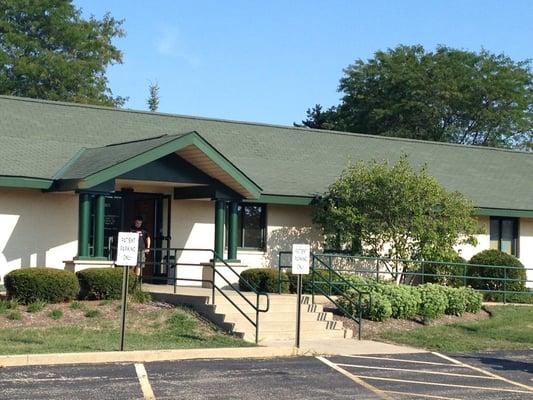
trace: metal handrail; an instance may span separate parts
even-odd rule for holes
[[[323,295],[329,300],[347,317],[348,317],[358,324],[358,338],[360,341],[362,334],[362,327],[363,323],[362,314],[362,295],[369,295],[369,302],[370,308],[372,303],[372,293],[369,291],[362,291],[351,282],[347,280],[335,270],[318,258],[316,254],[311,253],[311,279],[310,283],[312,291],[312,303],[314,303],[315,289]],[[358,295],[357,303],[346,297],[347,301],[351,303],[353,309],[357,309],[359,313],[357,317],[352,314],[335,299],[332,295],[331,289],[338,285],[342,285],[354,290]],[[292,265],[286,265],[282,264],[282,256],[292,255],[292,251],[280,251],[278,254],[278,289],[281,294],[282,273],[282,269],[291,269]],[[316,269],[321,270],[327,270],[328,274],[329,280],[321,281],[315,279]],[[315,259],[326,268],[321,269],[317,268],[315,264]],[[322,289],[321,284],[327,284],[330,290],[326,291]],[[331,277],[336,274],[337,281],[333,282]]]
[[[330,266],[322,261],[318,256],[311,252],[312,262],[312,274],[311,285],[313,289],[312,294],[313,304],[314,302],[314,289],[316,289],[320,292],[348,317],[358,324],[358,339],[361,341],[363,320],[362,315],[362,295],[368,295],[369,299],[369,308],[372,308],[372,293],[369,291],[362,291],[359,289]],[[314,278],[317,269],[314,262],[317,261],[324,266],[329,275],[329,279],[326,281],[320,281],[320,284],[327,283],[330,289],[336,287],[331,279],[332,273],[345,286],[353,290],[357,293],[357,303],[352,300],[349,296],[343,296],[352,306],[352,310],[357,307],[358,313],[357,318],[345,308],[335,299],[331,297],[331,289],[329,294],[320,287],[322,286],[315,284],[317,283]]]
[[[512,266],[475,264],[454,262],[423,260],[401,259],[397,258],[351,255],[332,253],[315,254],[316,256],[328,258],[331,264],[335,259],[340,260],[345,260],[376,261],[375,267],[365,266],[357,268],[335,268],[332,264],[332,268],[338,272],[365,274],[375,275],[378,282],[380,279],[380,275],[395,277],[401,276],[414,278],[419,277],[422,283],[426,282],[428,278],[440,278],[461,281],[463,286],[467,286],[472,280],[479,281],[489,281],[500,282],[502,287],[491,288],[485,289],[481,288],[475,289],[480,292],[485,293],[503,294],[503,302],[507,302],[508,294],[519,295],[529,295],[533,296],[533,291],[527,289],[528,284],[533,283],[529,273],[533,268]],[[463,268],[462,275],[458,272],[449,274],[427,272],[428,265],[442,265]],[[467,269],[472,267],[476,269],[481,268],[486,270],[488,274],[484,276],[470,275],[467,274]],[[416,271],[398,270],[398,265],[404,263],[418,265],[420,269]],[[515,282],[523,282],[526,287],[526,290],[507,290],[510,284]],[[525,270],[525,279],[509,277],[509,272],[513,270]],[[503,269],[503,277],[495,276],[491,276],[490,271],[495,269]],[[380,269],[380,265],[385,265],[387,271]],[[394,264],[395,269],[386,263]]]
[[[270,298],[268,293],[258,291],[257,288],[240,275],[236,270],[217,254],[213,249],[195,248],[151,248],[150,251],[154,253],[161,252],[161,256],[165,252],[168,254],[159,262],[149,262],[145,261],[141,263],[142,268],[148,265],[165,265],[167,268],[167,277],[160,277],[151,278],[157,281],[159,279],[167,281],[172,279],[174,287],[174,293],[177,293],[177,281],[184,281],[210,283],[212,290],[212,304],[215,305],[215,293],[218,292],[255,328],[255,342],[258,343],[259,333],[259,313],[265,313],[269,311],[270,307]],[[177,266],[195,266],[210,267],[212,271],[210,279],[182,278],[178,278]],[[255,321],[237,304],[225,293],[223,289],[217,286],[215,282],[217,276],[221,278],[236,293],[255,311]],[[256,295],[256,299],[255,304],[246,296],[242,292],[239,287],[231,283],[216,267],[216,263],[221,263],[239,279],[245,287]],[[178,253],[183,253],[186,252],[205,252],[210,253],[212,257],[209,263],[196,263],[178,262]],[[266,306],[263,308],[259,307],[261,303],[260,299],[263,295],[266,299]],[[174,266],[174,272],[173,277],[168,276],[169,267]],[[170,262],[170,253],[173,253],[173,262]],[[117,249],[110,247],[110,250]],[[141,276],[141,285],[142,283],[142,274]]]

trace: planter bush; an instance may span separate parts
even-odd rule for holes
[[[391,304],[392,314],[392,318],[403,319],[412,319],[417,314],[421,300],[418,291],[413,287],[405,285],[383,284],[379,284],[373,289],[387,298]]]
[[[18,300],[20,303],[27,304],[40,300],[49,303],[55,303],[72,300],[78,295],[80,288],[75,275],[71,272],[63,270],[51,268],[23,268],[12,271],[5,276],[4,281],[8,297]]]
[[[79,298],[82,299],[92,300],[113,299],[120,299],[122,288],[123,272],[122,268],[89,268],[76,273],[79,282],[80,290]],[[131,293],[136,284],[136,276],[130,271],[128,288],[128,292]]]
[[[362,296],[361,306],[361,310],[363,318],[372,320],[373,321],[384,321],[390,318],[392,314],[392,308],[391,303],[387,297],[378,292],[372,292],[371,296],[365,295]],[[349,289],[343,295],[339,297],[338,302],[346,311],[352,315],[357,316],[359,315],[358,303],[359,295],[356,291]]]
[[[456,288],[449,287],[445,287],[445,291],[447,299],[447,306],[445,312],[448,315],[452,315],[459,316],[463,315],[466,311],[467,307],[467,293],[463,290]]]
[[[240,276],[239,283],[239,287],[241,291],[252,291],[244,281],[248,282],[260,292],[273,293],[278,293],[278,270],[267,268],[254,268],[243,271]],[[288,278],[285,272],[282,272],[281,277],[281,293],[288,293],[289,289],[289,285]]]
[[[445,314],[448,304],[447,296],[445,287],[438,285],[429,283],[417,287],[417,290],[420,295],[420,302],[419,313],[426,323],[432,320],[440,317]]]
[[[469,287],[457,288],[457,290],[464,292],[466,300],[466,312],[475,313],[479,312],[481,310],[483,295],[479,292]]]
[[[468,284],[475,289],[497,291],[516,291],[514,292],[526,291],[526,271],[522,263],[515,257],[497,250],[485,250],[472,257],[469,263],[474,264],[492,266],[501,266],[501,268],[495,267],[486,267],[473,265],[469,265],[468,274],[470,277]],[[504,294],[492,293],[486,293],[484,297],[488,300],[498,300],[502,298]],[[512,281],[503,282],[502,278],[514,279]],[[493,279],[475,279],[480,278],[495,278]],[[502,268],[506,266],[515,268]]]

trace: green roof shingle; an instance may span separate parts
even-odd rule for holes
[[[377,159],[395,161],[405,152],[414,166],[420,166],[427,162],[429,171],[448,189],[460,191],[473,200],[477,207],[525,210],[533,210],[533,153],[366,135],[192,117],[136,111],[0,96],[0,175],[51,178],[84,147],[89,149],[79,157],[94,154],[104,158],[114,155],[108,150],[96,149],[107,145],[196,131],[214,147],[263,189],[263,194],[295,196],[311,196],[324,191],[350,161]]]

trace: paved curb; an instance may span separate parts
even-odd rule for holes
[[[299,354],[298,348],[290,347],[273,348],[271,347],[243,347],[241,348],[188,349],[162,350],[157,350],[113,352],[60,353],[48,354],[9,355],[0,356],[0,367],[6,367],[40,365],[82,364],[93,363],[138,362],[167,361],[210,358],[219,359],[252,358],[262,358],[289,357],[299,355],[312,355],[310,354]]]

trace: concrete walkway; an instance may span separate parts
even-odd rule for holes
[[[368,340],[344,339],[313,339],[309,340],[301,340],[300,347],[297,351],[299,355],[356,355],[379,354],[394,354],[423,353],[427,351],[416,348],[385,343]],[[260,343],[260,345],[271,348],[288,348],[295,345],[294,341],[273,341]]]

